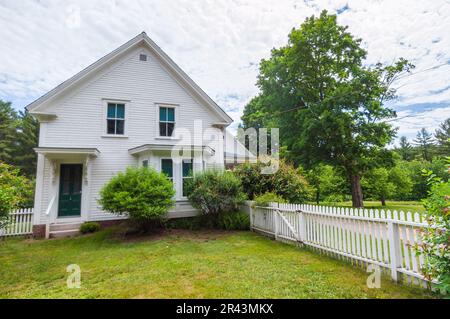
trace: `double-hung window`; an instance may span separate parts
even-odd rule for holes
[[[193,160],[191,159],[186,159],[182,160],[182,196],[184,197],[188,196],[193,178]]]
[[[173,107],[162,107],[162,105],[159,109],[159,132],[160,136],[165,137],[171,137],[173,133],[175,125],[175,108]]]
[[[114,135],[124,135],[125,125],[125,104],[121,103],[107,103],[107,134]]]
[[[161,159],[161,172],[165,174],[170,181],[173,182],[173,163],[172,159]]]

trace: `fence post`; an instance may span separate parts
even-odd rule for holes
[[[307,239],[306,232],[306,218],[304,213],[302,213],[304,212],[300,210],[298,211],[299,213],[299,241],[304,242],[306,242],[306,237]]]
[[[250,224],[250,231],[253,231],[253,204],[255,203],[251,202],[252,203],[247,202],[248,206],[249,206],[249,210]]]
[[[274,210],[274,216],[275,232],[274,230],[275,234],[275,240],[278,240],[278,236],[279,222],[278,210]]]
[[[400,246],[399,229],[398,224],[390,220],[388,223],[388,234],[390,251],[391,277],[394,281],[398,281],[398,273],[397,269],[401,266],[402,262],[401,261],[401,251]]]

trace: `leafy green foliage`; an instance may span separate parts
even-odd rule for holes
[[[219,214],[218,223],[218,225],[220,229],[229,230],[248,230],[250,227],[250,222],[249,215],[245,213],[240,211],[235,211],[237,212],[231,212],[223,214]]]
[[[395,91],[389,87],[399,75],[410,70],[413,66],[403,59],[389,66],[378,64],[372,67],[365,66],[366,51],[361,47],[361,40],[353,37],[344,26],[337,25],[336,16],[323,11],[319,17],[310,17],[297,29],[293,29],[289,35],[289,41],[286,46],[272,50],[271,58],[261,61],[258,85],[261,91],[258,103],[251,103],[249,107],[260,108],[257,114],[270,116],[269,123],[276,123],[280,130],[281,144],[287,147],[291,159],[308,167],[321,163],[327,163],[344,169],[352,187],[352,195],[355,206],[362,206],[362,194],[359,177],[366,171],[374,166],[379,166],[390,160],[390,153],[385,148],[395,135],[395,130],[384,120],[395,116],[394,110],[384,106],[385,102],[395,98]],[[244,118],[246,127],[253,120]]]
[[[80,231],[82,234],[93,233],[99,231],[101,227],[100,228],[100,224],[96,222],[84,222],[80,227]]]
[[[446,294],[450,293],[450,181],[445,182],[430,171],[424,171],[424,175],[428,177],[428,181],[431,186],[428,196],[423,202],[426,209],[427,222],[429,227],[425,228],[421,235],[422,239],[422,243],[416,246],[417,252],[423,254],[425,258],[425,267],[421,270],[428,279],[437,279],[440,283],[441,290]],[[447,167],[450,166],[450,156],[447,159]]]
[[[240,203],[245,199],[245,195],[242,190],[242,186],[239,180],[231,172],[214,170],[210,170],[197,175],[193,179],[189,193],[188,198],[192,206],[200,210],[203,215],[212,216],[216,216],[220,213],[225,213],[235,211]]]
[[[260,162],[252,164],[248,163],[243,164],[236,167],[233,172],[241,181],[243,188],[247,195],[248,199],[253,200],[255,196],[269,192],[275,193],[291,203],[301,203],[306,201],[311,195],[311,189],[305,178],[301,175],[300,171],[296,169],[291,165],[281,160],[278,165],[279,167],[277,171],[273,174],[262,174],[262,168],[266,165]]]
[[[7,218],[9,213],[14,210],[20,208],[28,207],[32,206],[33,200],[33,194],[34,186],[32,181],[19,174],[19,170],[7,164],[0,162],[0,228],[4,226],[7,222]]]
[[[309,183],[313,188],[315,193],[314,198],[318,205],[321,201],[332,202],[342,201],[345,195],[349,188],[347,184],[347,181],[343,175],[343,173],[339,170],[330,165],[319,164],[312,169],[308,171],[306,177]]]
[[[115,176],[101,189],[99,202],[103,209],[112,213],[119,215],[128,215],[131,220],[140,223],[144,223],[154,219],[158,219],[165,215],[174,203],[173,198],[175,194],[171,181],[162,173],[158,173],[154,169],[145,167],[137,168],[128,167],[124,173],[120,172]]]
[[[397,166],[391,168],[374,168],[366,174],[362,181],[362,185],[368,198],[380,199],[384,207],[386,199],[400,199],[404,196],[406,196],[412,191],[413,184],[408,172],[401,167]]]
[[[423,170],[429,171],[433,171],[437,176],[446,181],[449,177],[445,165],[445,160],[441,158],[436,158],[431,162],[420,160],[414,160],[409,162],[405,161],[401,161],[396,165],[400,167],[408,173],[413,183],[411,193],[402,197],[397,199],[412,200],[418,200],[423,199],[427,196],[430,186],[427,180],[427,177],[422,174]]]
[[[259,195],[254,198],[255,204],[255,206],[266,207],[268,207],[271,202],[282,203],[286,203],[286,200],[284,199],[280,196],[275,193],[271,192],[266,192],[266,193]]]

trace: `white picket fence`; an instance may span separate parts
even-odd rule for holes
[[[296,204],[281,204],[273,203],[268,207],[255,207],[247,206],[250,213],[251,229],[273,237],[277,240],[300,243],[332,256],[349,261],[360,266],[366,266],[370,264],[378,265],[383,270],[389,272],[393,280],[428,287],[429,286],[420,271],[424,263],[423,256],[417,255],[413,245],[421,243],[419,233],[422,228],[427,226],[420,213],[416,213],[378,210],[343,208]]]
[[[10,213],[9,222],[6,227],[0,230],[0,237],[12,236],[21,235],[27,235],[32,234],[33,222],[33,208],[27,208],[21,209]]]

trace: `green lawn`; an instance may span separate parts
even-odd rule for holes
[[[114,232],[110,229],[91,235],[67,239],[39,240],[8,239],[0,242],[0,297],[5,298],[420,298],[431,297],[422,290],[395,284],[384,278],[380,289],[369,289],[366,285],[367,273],[344,262],[286,244],[280,243],[250,232],[184,231],[172,231],[136,240],[121,240],[111,236]],[[66,266],[74,263],[80,265],[82,273],[80,289],[67,289],[66,284]]]
[[[382,206],[380,201],[364,201],[365,208],[370,209],[374,209],[395,210],[399,211],[403,210],[405,212],[409,211],[413,212],[424,212],[425,210],[421,202],[417,201],[386,201],[386,206]],[[321,205],[327,206],[348,207],[353,206],[351,201],[346,202],[330,203],[321,203]]]

